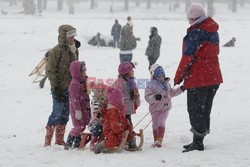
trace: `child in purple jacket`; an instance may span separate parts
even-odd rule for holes
[[[170,79],[165,77],[165,73],[163,68],[157,64],[153,64],[155,65],[152,65],[150,70],[151,74],[152,77],[145,90],[145,98],[146,100],[149,104],[149,110],[151,114],[152,118],[152,126],[153,130],[154,142],[151,147],[161,147],[165,131],[165,123],[172,106],[171,98],[180,94],[184,92],[184,91],[183,87],[179,87],[175,89],[172,89],[170,84],[169,81]]]
[[[70,113],[73,125],[73,127],[70,132],[67,139],[64,149],[67,150],[71,147],[75,148],[79,147],[81,139],[81,134],[85,129],[88,124],[89,124],[91,116],[90,107],[90,103],[89,96],[87,92],[87,86],[86,88],[87,79],[85,62],[83,61],[75,61],[70,64],[70,71],[72,78],[68,89],[70,106]]]

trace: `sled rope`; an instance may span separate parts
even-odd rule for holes
[[[145,117],[151,112],[148,111],[143,117],[140,121],[139,119],[139,121],[133,128],[133,130],[136,126],[137,128],[137,124],[138,126],[142,120],[146,118]]]

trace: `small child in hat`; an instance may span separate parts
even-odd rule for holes
[[[116,80],[114,84],[114,88],[120,89],[122,92],[124,96],[124,103],[126,107],[125,114],[126,118],[130,121],[131,125],[133,125],[131,117],[131,115],[136,113],[136,111],[140,105],[140,97],[139,93],[138,88],[134,80],[135,79],[134,74],[134,70],[133,70],[135,67],[133,63],[131,62],[124,62],[119,65],[118,70],[119,75],[118,76],[118,80]]]
[[[126,118],[124,114],[126,107],[124,104],[123,94],[122,94],[121,90],[117,89],[110,88],[108,92],[108,104],[107,109],[103,114],[103,134],[105,138],[106,139],[101,142],[97,144],[96,144],[94,149],[96,154],[103,152],[103,150],[113,149],[114,148],[118,147],[121,143],[123,139],[126,130],[129,130],[129,134],[128,139],[129,141],[133,141],[135,134],[132,129],[132,127],[128,120]]]
[[[151,79],[149,83],[147,83],[147,86],[145,90],[145,98],[146,100],[149,104],[149,109],[152,119],[152,123],[154,142],[151,147],[161,147],[165,131],[165,123],[172,106],[171,98],[180,94],[184,92],[184,88],[181,86],[177,88],[171,88],[170,82],[169,84],[170,79],[165,77],[165,73],[163,68],[157,64],[153,64],[150,69],[151,75]]]

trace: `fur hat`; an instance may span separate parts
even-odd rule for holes
[[[187,18],[192,19],[196,19],[200,17],[205,17],[206,15],[204,9],[201,4],[193,3],[189,8],[187,12]]]
[[[128,73],[132,70],[134,69],[132,68],[135,68],[134,64],[131,62],[124,62],[120,64],[118,68],[118,72],[120,75],[124,75]]]

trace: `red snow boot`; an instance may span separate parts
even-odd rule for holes
[[[60,145],[65,145],[64,137],[65,131],[65,129],[66,125],[57,125],[56,128],[56,135],[55,133],[56,139],[55,144]]]
[[[54,129],[54,126],[51,126],[47,125],[46,128],[46,133],[44,147],[51,146],[51,142],[53,137],[55,127]]]

